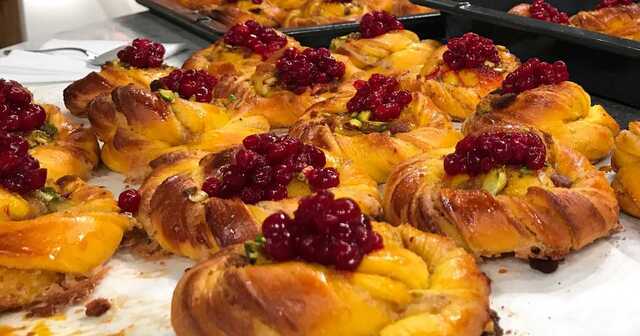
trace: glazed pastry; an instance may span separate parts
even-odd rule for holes
[[[557,8],[543,0],[533,0],[531,4],[522,3],[510,9],[508,13],[520,16],[529,17],[548,22],[562,24],[569,24],[569,17],[567,13],[561,11]]]
[[[629,124],[629,129],[621,132],[616,139],[616,146],[612,158],[612,164],[617,173],[612,185],[616,193],[622,209],[627,213],[633,216],[640,218],[640,183],[637,176],[640,172],[640,122],[636,121]]]
[[[461,37],[450,39],[447,45],[440,47],[426,63],[422,69],[420,80],[416,83],[422,92],[433,100],[440,109],[448,113],[456,120],[463,120],[473,113],[482,98],[500,87],[502,82],[507,75],[518,67],[519,63],[518,59],[502,46],[495,46],[492,41],[473,33],[467,33]],[[474,49],[477,55],[471,54]]]
[[[577,27],[613,36],[640,41],[640,5],[631,1],[613,1],[614,5],[606,7],[602,6],[598,9],[590,11],[582,11],[571,17],[570,20],[571,24]]]
[[[228,58],[210,62],[198,62],[196,67],[193,62],[189,62],[189,67],[205,70],[210,70],[213,65],[218,68],[223,67],[240,74],[222,76],[214,90],[214,96],[226,102],[228,108],[236,111],[240,115],[247,116],[258,115],[266,117],[272,127],[289,127],[313,104],[332,97],[337,88],[344,84],[358,69],[353,66],[345,56],[331,54],[326,48],[299,48],[274,30],[259,26],[254,21],[232,27],[226,34],[224,40],[226,44],[234,47],[223,46],[227,49],[219,54]],[[245,62],[238,61],[252,53],[263,57],[261,61],[253,56]],[[253,44],[251,34],[256,35],[260,41]],[[253,60],[260,62],[252,69]],[[220,63],[227,63],[226,67]]]
[[[355,66],[370,73],[377,73],[399,75],[406,72],[419,73],[427,60],[441,44],[433,40],[420,41],[419,37],[413,32],[404,29],[403,25],[394,17],[384,12],[375,12],[364,16],[360,22],[360,33],[354,33],[334,39],[331,44],[332,52],[347,56]]]
[[[358,170],[349,162],[324,153],[320,149],[306,145],[291,137],[264,134],[247,137],[243,146],[216,153],[190,151],[171,153],[152,161],[153,170],[140,188],[141,204],[137,214],[138,221],[152,239],[156,241],[167,251],[198,260],[208,257],[223,247],[253,239],[259,231],[259,225],[265,217],[277,211],[292,213],[299,198],[310,193],[312,189],[329,189],[341,197],[354,198],[368,215],[381,216],[380,194],[376,183]]]
[[[173,327],[177,335],[235,335],[239,329],[246,335],[421,335],[480,336],[491,324],[489,317],[489,282],[474,262],[474,258],[445,237],[422,232],[405,225],[396,228],[384,223],[367,223],[367,235],[377,237],[378,242],[373,247],[363,244],[349,243],[332,235],[323,239],[314,228],[318,221],[301,220],[302,202],[293,220],[279,213],[267,219],[263,225],[265,239],[261,242],[228,248],[192,268],[183,276],[174,292],[171,317]],[[282,226],[289,227],[292,222],[297,226],[307,226],[312,233],[299,240],[347,246],[339,251],[358,255],[354,261],[341,252],[318,255],[317,249],[310,251],[303,242],[291,252],[285,256],[277,238]],[[335,226],[345,226],[348,221],[341,219]],[[345,200],[329,201],[329,206],[334,205]]]
[[[620,229],[618,218],[619,210],[615,195],[603,173],[592,166],[584,156],[534,131],[506,125],[504,128],[493,128],[468,136],[456,145],[456,151],[442,158],[442,153],[428,153],[410,160],[397,167],[391,175],[384,191],[384,203],[386,218],[396,224],[407,222],[425,231],[445,234],[472,253],[479,256],[494,257],[513,252],[519,258],[556,260]]]
[[[103,65],[100,72],[93,72],[85,77],[70,84],[63,92],[65,105],[73,115],[86,117],[89,104],[98,96],[104,93],[109,93],[116,87],[131,84],[147,88],[152,81],[169,74],[174,69],[162,63],[165,51],[162,45],[146,39],[135,39],[130,47],[118,53],[118,60],[110,61]]]
[[[566,65],[562,62],[551,64],[534,59],[530,59],[509,76],[503,84],[503,91],[487,96],[479,105],[476,113],[467,119],[463,126],[464,132],[468,134],[492,125],[513,125],[518,124],[532,126],[555,137],[557,141],[579,152],[593,162],[608,156],[614,145],[614,139],[620,130],[617,123],[601,105],[591,106],[591,97],[579,85],[569,81]],[[537,76],[543,72],[547,75]]]
[[[356,21],[365,13],[369,11],[369,7],[362,1],[357,0],[348,2],[336,1],[314,0],[305,0],[296,8],[287,9],[289,8],[281,7],[288,13],[282,25],[284,27],[301,27],[308,26],[325,25],[338,22],[351,21]],[[275,3],[294,3],[299,1],[288,1],[290,0],[280,1],[276,0]]]
[[[48,170],[47,181],[50,185],[65,175],[73,175],[85,179],[89,178],[91,172],[98,165],[98,144],[95,135],[88,129],[64,116],[56,106],[45,104],[37,104],[33,102],[32,93],[27,89],[17,82],[0,79],[0,110],[3,114],[0,118],[0,125],[3,132],[18,134],[25,137],[29,148],[29,154],[35,158],[39,165]]]
[[[180,3],[187,8],[198,10],[223,25],[228,27],[250,20],[256,21],[262,25],[269,27],[280,27],[287,16],[287,11],[277,6],[276,1],[266,0],[257,1],[251,0],[227,1],[229,0],[180,0]]]
[[[176,70],[172,75],[163,78],[160,83],[154,84],[156,91],[152,92],[134,85],[130,85],[117,88],[110,93],[101,95],[92,102],[89,108],[89,118],[95,132],[104,143],[101,154],[103,162],[111,169],[134,179],[142,178],[150,172],[149,162],[163,154],[187,148],[195,148],[212,151],[218,151],[239,144],[246,135],[269,131],[269,123],[261,116],[235,117],[234,113],[221,106],[208,103],[212,99],[211,88],[215,83],[215,78],[203,72]],[[191,92],[180,88],[180,83],[191,82],[191,78],[207,95],[188,96]],[[165,88],[163,81],[178,91]]]
[[[2,221],[0,225],[0,311],[28,308],[36,315],[50,315],[66,304],[78,302],[88,295],[105,272],[100,267],[116,252],[125,231],[130,227],[130,218],[121,214],[111,194],[102,188],[87,185],[77,177],[66,176],[47,188],[23,192],[12,191],[3,186],[0,190],[0,202]]]
[[[346,158],[379,183],[385,183],[392,168],[407,159],[429,150],[454,146],[460,138],[460,133],[453,128],[448,116],[436,107],[430,99],[419,93],[402,90],[402,85],[393,77],[389,77],[375,73],[367,82],[362,80],[355,82],[356,92],[347,91],[338,95],[334,98],[313,106],[308,113],[291,128],[290,134],[324,149],[336,156]]]

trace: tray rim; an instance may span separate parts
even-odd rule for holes
[[[453,15],[462,16],[492,24],[527,32],[535,33],[578,44],[591,48],[613,53],[632,58],[640,58],[640,42],[632,40],[612,36],[565,25],[553,24],[531,18],[519,16],[481,6],[471,4],[467,1],[441,0],[410,0],[416,4],[430,7]]]

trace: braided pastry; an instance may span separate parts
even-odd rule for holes
[[[328,2],[324,0],[307,0],[299,7],[289,9],[285,8],[282,9],[288,10],[288,14],[282,24],[283,27],[298,27],[322,25],[345,21],[355,21],[359,18],[370,9],[361,1],[341,2],[340,1]],[[292,1],[281,1],[289,3]]]
[[[488,63],[480,67],[455,70],[451,69],[443,60],[443,55],[448,50],[447,46],[443,46],[434,52],[422,68],[421,75],[416,85],[424,94],[431,98],[438,107],[457,120],[463,120],[473,113],[482,98],[500,87],[505,77],[519,65],[518,59],[503,46],[496,46],[500,60],[499,64]]]
[[[418,92],[411,92],[411,102],[403,109],[398,117],[385,122],[366,120],[362,121],[348,111],[348,102],[355,97],[353,91],[342,91],[334,98],[314,105],[290,130],[291,135],[322,148],[336,156],[347,158],[378,183],[384,183],[393,167],[405,160],[432,149],[451,147],[460,139],[460,133],[453,128],[448,116],[435,106],[431,100]],[[369,113],[365,111],[360,115]]]
[[[351,34],[334,39],[331,44],[331,50],[335,53],[347,56],[355,66],[370,73],[379,73],[391,75],[399,75],[405,72],[419,73],[426,61],[441,44],[434,40],[421,41],[415,33],[408,30],[394,30],[373,38],[362,38],[360,34]]]
[[[640,218],[640,183],[637,176],[640,172],[640,122],[636,121],[629,123],[629,129],[621,132],[616,139],[616,146],[612,158],[612,164],[617,173],[612,185],[617,195],[622,209],[629,214]]]
[[[229,27],[235,24],[249,20],[253,20],[265,26],[272,27],[280,27],[287,14],[286,10],[278,6],[272,0],[263,0],[259,3],[249,0],[228,1],[224,0],[180,0],[180,3],[187,8],[198,10],[225,26]]]
[[[259,116],[234,118],[233,113],[220,106],[183,99],[176,94],[166,97],[167,93],[154,93],[134,85],[127,85],[97,97],[89,106],[89,118],[97,135],[104,143],[101,154],[102,159],[109,168],[133,178],[143,178],[149,171],[148,163],[162,154],[189,147],[212,151],[218,151],[238,144],[247,135],[269,131],[269,125],[265,119]]]
[[[174,292],[171,317],[173,327],[177,335],[235,335],[240,329],[244,335],[440,335],[461,336],[482,334],[489,322],[489,282],[476,265],[473,257],[444,237],[421,232],[405,225],[395,228],[383,223],[374,223],[374,229],[384,237],[384,248],[367,255],[354,273],[340,272],[328,267],[298,261],[282,263],[250,264],[239,246],[226,249],[189,270],[180,281]]]
[[[110,192],[102,188],[87,185],[80,178],[68,176],[60,179],[48,190],[26,195],[21,195],[1,189],[0,206],[5,210],[9,209],[12,218],[5,218],[0,225],[0,311],[40,305],[59,305],[81,299],[78,295],[86,295],[96,283],[87,284],[87,278],[92,278],[92,274],[116,252],[125,231],[131,226],[129,218],[118,213],[119,210]],[[54,313],[45,309],[46,314]],[[19,217],[18,212],[24,211]],[[41,197],[46,194],[50,197]]]
[[[194,259],[201,260],[217,252],[220,248],[255,238],[264,218],[277,211],[292,213],[300,197],[310,193],[308,184],[295,179],[287,185],[289,197],[278,201],[261,201],[253,205],[243,203],[239,198],[228,198],[210,197],[199,189],[207,177],[219,175],[224,166],[232,162],[239,147],[216,153],[209,153],[198,151],[175,152],[162,156],[151,163],[153,170],[140,189],[142,200],[137,216],[138,221],[152,239],[156,241],[167,251]],[[339,186],[329,189],[339,197],[353,198],[362,208],[364,213],[374,216],[381,216],[381,197],[376,183],[358,170],[350,162],[326,153],[326,158],[328,167],[335,167],[340,175]]]
[[[464,134],[472,133],[492,125],[529,125],[553,136],[561,143],[579,152],[592,161],[600,160],[608,156],[613,147],[614,137],[619,133],[619,127],[616,121],[599,105],[591,106],[591,99],[581,86],[572,82],[565,81],[558,84],[546,85],[522,92],[516,96],[512,94],[503,95],[493,94],[486,97],[479,105],[476,113],[469,117],[463,125]]]
[[[88,113],[87,109],[90,103],[98,96],[104,93],[109,93],[116,87],[132,84],[142,87],[148,87],[152,81],[167,75],[174,69],[165,65],[159,68],[140,69],[123,64],[115,60],[104,64],[100,72],[92,72],[85,77],[74,82],[64,89],[63,94],[65,105],[69,110],[73,114],[80,117],[86,117]]]
[[[570,23],[575,26],[580,28],[605,34],[618,37],[640,41],[640,5],[636,3],[613,7],[608,7],[590,11],[582,11],[578,13],[570,18]]]
[[[465,174],[451,176],[445,173],[443,166],[442,152],[427,153],[401,164],[393,171],[385,188],[384,208],[387,219],[396,224],[407,222],[423,230],[447,235],[459,244],[476,255],[490,257],[513,252],[518,258],[549,259],[561,259],[571,251],[578,250],[597,239],[608,235],[621,228],[618,219],[618,205],[614,194],[603,173],[599,171],[581,154],[546,137],[546,162],[542,169],[535,171],[508,166],[494,169],[474,177]],[[513,126],[507,128],[484,130],[488,132],[499,130],[513,132]],[[457,148],[468,147],[468,142],[461,144]]]

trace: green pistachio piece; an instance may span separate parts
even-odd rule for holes
[[[172,102],[176,99],[175,93],[173,91],[164,89],[160,89],[158,92],[161,98],[165,100],[165,101]]]
[[[47,134],[51,138],[55,137],[57,135],[58,131],[58,130],[53,124],[46,122],[48,123],[44,123],[40,128],[40,130],[41,130]]]
[[[256,264],[262,258],[262,251],[266,243],[266,239],[262,235],[258,235],[255,240],[245,242],[244,246],[245,254],[252,264]]]
[[[363,124],[360,120],[356,119],[352,119],[347,123],[351,126],[355,128],[361,128]]]
[[[359,120],[364,122],[369,121],[371,116],[371,112],[369,111],[363,111],[359,113],[357,117]]]
[[[499,169],[493,169],[485,175],[482,186],[482,189],[485,190],[495,196],[502,190],[504,189],[507,183],[507,175],[503,167]]]

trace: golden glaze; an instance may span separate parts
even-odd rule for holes
[[[407,335],[448,335],[453,336],[480,335],[489,321],[489,282],[475,264],[474,258],[445,237],[421,232],[406,225],[396,228],[383,223],[374,223],[374,229],[383,235],[385,248],[369,254],[355,272],[338,272],[331,268],[303,262],[296,262],[250,265],[243,256],[241,247],[229,248],[194,267],[184,275],[174,292],[172,307],[172,324],[177,335],[208,335],[212,336],[233,335],[240,329],[244,335],[368,335],[378,334],[384,336]]]
[[[617,173],[612,185],[616,193],[622,209],[627,213],[633,216],[640,218],[640,179],[638,179],[640,172],[640,122],[636,121],[629,123],[629,129],[621,132],[616,138],[615,147],[612,158],[612,164]]]
[[[569,22],[574,26],[588,30],[618,37],[640,41],[640,5],[636,3],[629,5],[605,8],[591,11],[582,11],[571,17]]]

